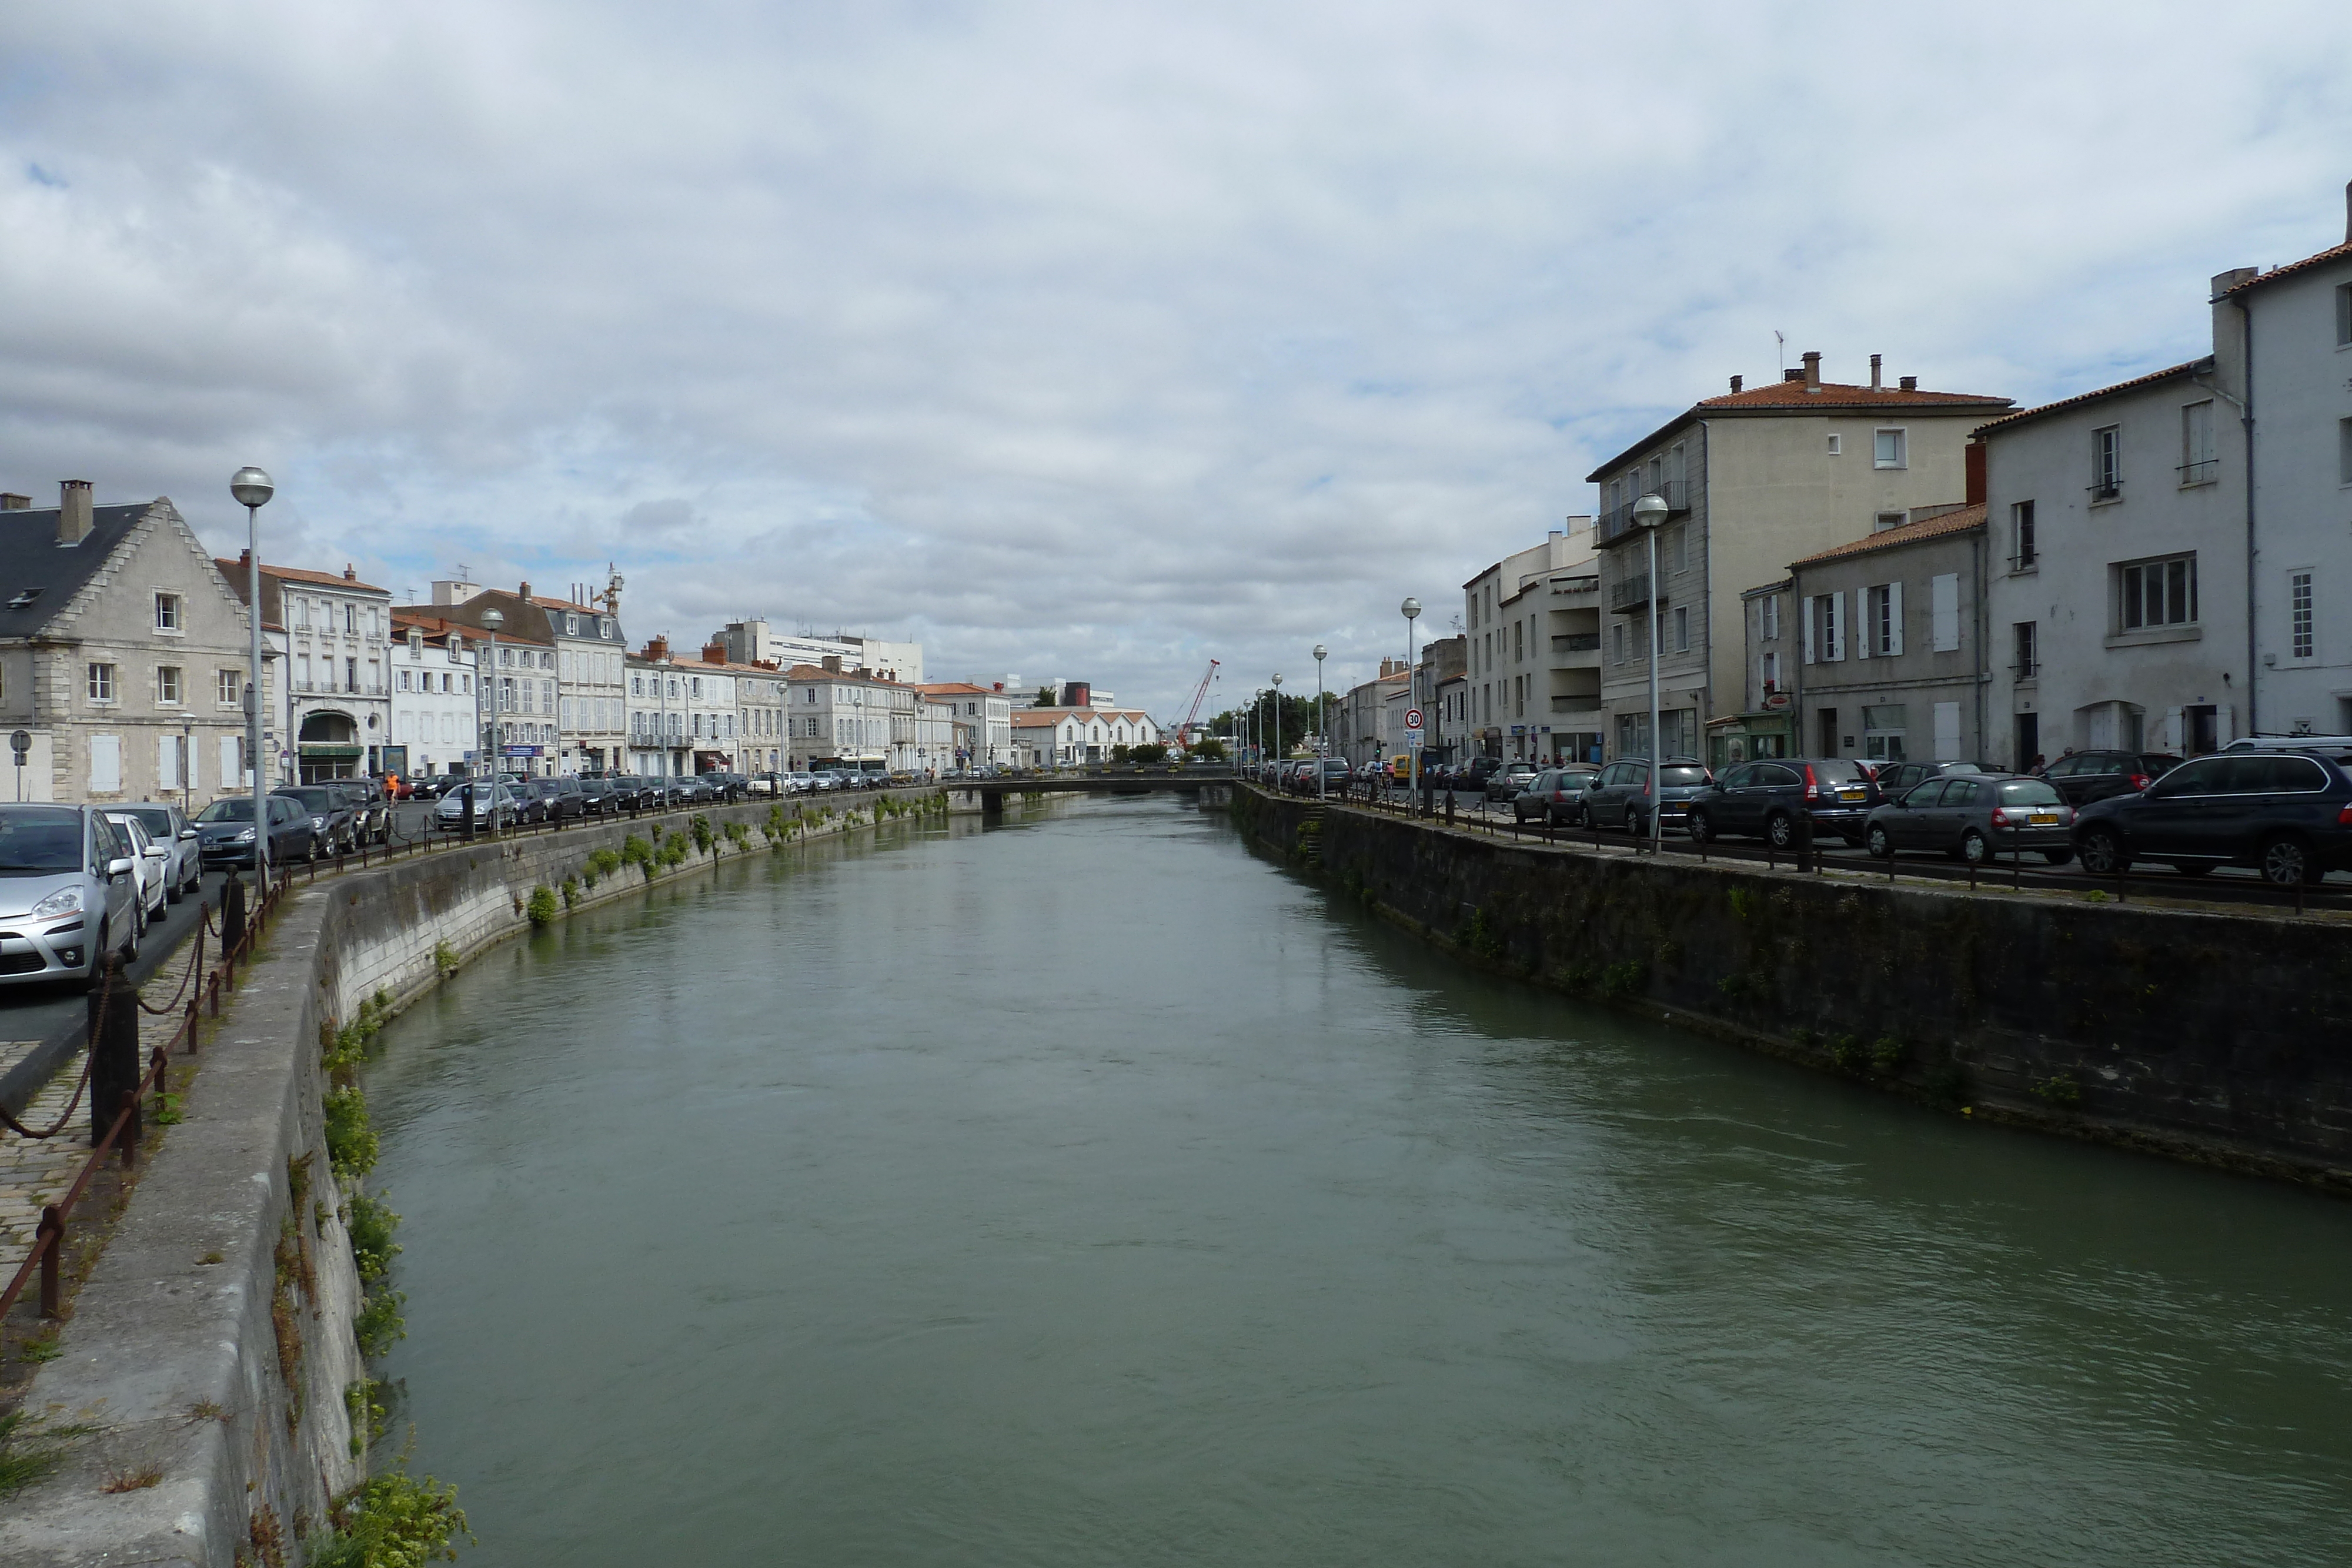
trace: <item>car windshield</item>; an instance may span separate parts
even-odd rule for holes
[[[2000,798],[2005,804],[2033,805],[2057,805],[2063,799],[2055,788],[2040,779],[2021,779],[2002,782],[1999,788]]]
[[[137,819],[153,839],[168,837],[172,831],[171,813],[166,808],[138,808],[124,813]]]
[[[0,873],[37,874],[73,872],[80,868],[83,829],[79,813],[68,809],[15,809],[0,813]]]
[[[1703,766],[1666,764],[1661,767],[1662,787],[1704,784],[1707,779]]]
[[[216,800],[206,807],[196,819],[199,823],[236,822],[249,822],[253,821],[253,800],[248,797],[236,797]]]

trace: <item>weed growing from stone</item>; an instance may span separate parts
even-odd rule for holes
[[[420,1564],[433,1561],[456,1561],[456,1538],[474,1542],[463,1511],[456,1506],[457,1488],[441,1487],[429,1476],[419,1481],[407,1474],[404,1467],[366,1480],[331,1506],[328,1531],[304,1543],[304,1558],[310,1568],[376,1568],[383,1564]]]
[[[99,1490],[107,1494],[120,1494],[153,1487],[163,1479],[163,1467],[151,1461],[135,1467],[108,1469]]]
[[[528,899],[525,911],[528,918],[534,926],[544,927],[552,922],[558,911],[558,900],[555,892],[546,884],[541,883],[534,887]]]

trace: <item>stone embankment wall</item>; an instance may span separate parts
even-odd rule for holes
[[[1327,882],[1471,960],[1561,990],[1664,1014],[1765,1051],[1929,1103],[2189,1160],[2352,1191],[2352,925],[2336,920],[2184,911],[2048,895],[1916,885],[1528,844],[1362,810],[1316,806],[1243,789],[1234,815],[1254,839],[1318,870]]]
[[[63,1329],[60,1355],[37,1374],[24,1409],[49,1425],[86,1428],[56,1474],[15,1494],[0,1524],[0,1565],[299,1563],[300,1540],[321,1526],[330,1500],[361,1479],[362,1461],[345,1392],[365,1375],[352,1325],[362,1299],[325,1145],[322,1039],[381,990],[401,1007],[437,983],[447,967],[528,928],[531,892],[582,877],[597,850],[621,852],[629,834],[688,831],[684,812],[457,849],[300,884],[273,921],[259,957],[243,975],[186,1099],[184,1121],[170,1129]],[[723,839],[657,874],[664,882],[729,858],[774,853],[762,831],[769,802],[705,810],[715,830],[735,821],[750,831],[740,847]],[[871,823],[877,796],[834,801],[831,820],[802,825],[795,842]],[[630,864],[577,890],[574,908],[630,895],[648,881]]]

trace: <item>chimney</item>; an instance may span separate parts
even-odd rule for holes
[[[1821,353],[1817,351],[1807,351],[1801,356],[1803,364],[1803,376],[1808,394],[1817,393],[1822,390],[1821,369]]]
[[[2214,380],[2220,386],[2240,399],[2245,397],[2246,367],[2245,315],[2230,297],[2231,291],[2260,276],[2260,268],[2250,267],[2231,269],[2214,276],[2210,283]]]
[[[1986,443],[1979,436],[1970,440],[1964,448],[1965,501],[1969,506],[1981,505],[1987,502]]]
[[[519,597],[527,603],[531,598],[531,585],[526,580],[520,583],[519,591]]]
[[[666,635],[650,638],[645,649],[644,657],[649,662],[662,662],[669,658],[669,646]]]
[[[1729,387],[1732,393],[1737,394],[1742,391],[1743,379],[1741,375],[1734,374],[1729,379]]]
[[[1794,368],[1789,368],[1782,371],[1783,382],[1799,382],[1804,380],[1804,372],[1801,369]]]
[[[62,546],[77,546],[90,534],[93,525],[91,483],[85,480],[66,480],[61,483],[61,501],[58,524],[58,543]]]
[[[1871,377],[1870,387],[1874,392],[1883,390],[1882,374],[1882,354],[1873,353],[1870,357]]]
[[[842,657],[836,654],[828,654],[822,657],[822,667],[829,673],[842,674]]]
[[[17,510],[26,510],[30,508],[32,498],[28,496],[12,493],[0,493],[0,511]]]
[[[239,567],[249,570],[251,563],[251,552],[249,549],[240,551],[238,562]]]
[[[1898,379],[1899,390],[1905,392],[1913,392],[1917,391],[1917,377],[1914,375],[1906,375]]]
[[[356,581],[355,567],[351,563],[347,562],[343,574],[344,580],[348,581]]]
[[[702,661],[707,664],[725,664],[729,662],[729,649],[723,642],[712,642],[706,644],[702,653]]]

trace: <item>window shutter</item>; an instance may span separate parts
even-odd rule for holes
[[[1808,596],[1802,600],[1804,619],[1802,661],[1806,664],[1816,663],[1817,630],[1817,612],[1815,597]]]
[[[177,735],[162,735],[157,737],[157,780],[159,790],[177,790],[180,787],[178,759],[180,738]]]
[[[2176,706],[2168,708],[2164,723],[2163,746],[2168,751],[2180,753],[2184,750],[2183,709]]]
[[[239,741],[235,736],[222,736],[219,740],[219,775],[223,787],[226,788],[229,781],[237,777],[238,768]]]
[[[1854,644],[1854,656],[1858,659],[1866,659],[1872,656],[1875,649],[1876,630],[1874,612],[1874,591],[1866,587],[1854,591],[1854,616],[1863,622],[1862,635]]]
[[[1950,652],[1958,650],[1960,639],[1959,604],[1959,580],[1958,574],[1942,574],[1931,578],[1932,644],[1934,652]]]
[[[90,735],[89,739],[89,789],[92,793],[119,791],[121,786],[121,737],[112,735]]]
[[[1903,583],[1899,580],[1888,584],[1890,632],[1889,653],[1895,657],[1904,654],[1904,604]]]
[[[1956,701],[1938,701],[1933,706],[1933,757],[1936,761],[1954,761],[1961,759],[1961,705]]]

